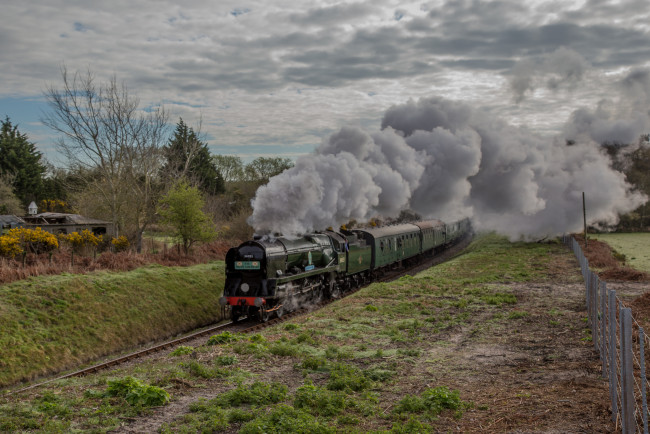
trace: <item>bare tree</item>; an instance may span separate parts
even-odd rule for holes
[[[166,113],[163,108],[144,111],[139,109],[139,99],[129,96],[127,86],[119,83],[114,75],[108,82],[96,84],[94,74],[89,70],[84,75],[78,72],[70,76],[64,66],[62,70],[63,87],[59,89],[53,86],[48,87],[45,94],[50,110],[41,121],[62,135],[57,144],[57,148],[66,159],[69,167],[84,168],[79,173],[92,175],[84,179],[85,185],[103,200],[109,213],[109,218],[118,228],[129,230],[140,246],[142,233],[151,219],[155,209],[156,181],[161,162],[160,151],[168,130]]]

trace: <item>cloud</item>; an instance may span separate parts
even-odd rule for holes
[[[257,145],[266,132],[270,139],[313,148],[322,140],[307,133],[307,129],[336,129],[348,121],[360,126],[374,122],[375,130],[382,113],[393,104],[422,96],[439,95],[480,105],[538,129],[559,131],[564,125],[558,111],[572,111],[606,97],[615,100],[612,71],[642,67],[650,55],[649,10],[640,1],[518,2],[513,0],[424,2],[408,0],[398,2],[359,0],[353,2],[262,0],[232,1],[189,0],[181,4],[166,0],[69,2],[62,0],[10,2],[3,6],[3,23],[0,34],[3,50],[0,60],[0,97],[36,97],[47,85],[60,83],[60,64],[65,64],[70,71],[92,69],[101,81],[115,74],[147,106],[166,100],[182,102],[201,109],[174,107],[188,122],[202,117],[210,135],[218,140],[215,146],[239,146],[244,154],[250,139]],[[519,70],[516,92],[527,97],[533,89],[541,92],[545,100],[521,101],[518,108],[511,108],[510,89],[505,85],[513,66],[527,63],[547,69],[544,75]],[[577,56],[546,66],[543,60],[563,47],[581,56],[590,68],[580,70],[581,63],[571,63]],[[586,75],[594,85],[592,90],[576,86]],[[218,107],[226,104],[233,106],[226,117]],[[368,102],[368,91],[376,93]],[[572,92],[548,92],[552,89]]]

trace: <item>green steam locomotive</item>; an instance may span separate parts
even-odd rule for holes
[[[296,238],[280,237],[276,238],[264,237],[253,239],[229,250],[226,256],[226,280],[223,295],[220,300],[221,306],[230,306],[231,319],[236,322],[241,316],[256,317],[265,322],[272,316],[280,317],[285,313],[327,298],[337,298],[344,292],[376,278],[389,270],[420,261],[424,257],[445,249],[471,230],[469,220],[465,219],[447,224],[439,220],[429,220],[374,228],[319,232]]]

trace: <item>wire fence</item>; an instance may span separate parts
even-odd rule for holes
[[[603,378],[608,379],[613,421],[623,433],[648,432],[648,419],[647,390],[649,385],[646,375],[646,350],[650,345],[650,339],[639,324],[632,316],[632,310],[617,295],[615,290],[607,289],[607,283],[599,279],[598,275],[590,270],[589,263],[577,241],[573,237],[565,236],[563,242],[571,248],[579,261],[585,284],[586,307],[588,314],[588,321],[594,346],[601,356]]]

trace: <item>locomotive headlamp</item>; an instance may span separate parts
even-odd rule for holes
[[[263,303],[264,300],[262,298],[256,297],[254,301],[254,305],[257,307],[261,307]]]
[[[224,296],[222,296],[219,300],[219,304],[223,306],[227,305],[228,303],[228,299]]]
[[[249,285],[247,283],[243,283],[240,288],[244,293],[248,292],[249,288]]]

